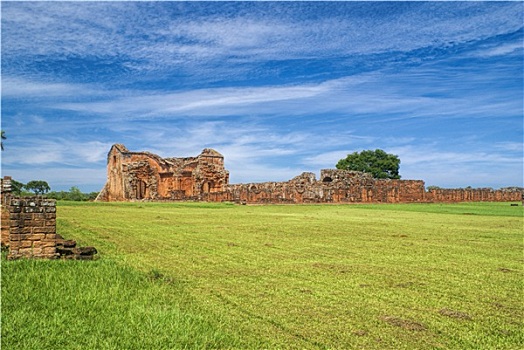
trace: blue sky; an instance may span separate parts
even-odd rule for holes
[[[85,192],[101,190],[106,178],[106,156],[112,143],[123,143],[132,151],[146,150],[167,157],[195,156],[208,146],[224,154],[231,183],[289,180],[302,172],[334,167],[338,160],[355,151],[378,148],[400,156],[402,179],[423,179],[427,186],[456,187],[488,187],[523,186],[523,2],[76,2],[2,2],[2,78],[2,127],[7,136],[2,154],[2,175],[10,175],[19,181],[46,180],[54,190],[66,190],[75,185]]]

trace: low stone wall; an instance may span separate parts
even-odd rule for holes
[[[467,188],[465,189],[434,189],[427,192],[426,197],[428,202],[472,202],[489,201],[494,202],[517,201],[523,200],[523,194],[521,191],[514,189],[502,189],[496,190],[489,188],[480,188],[474,189]]]
[[[9,194],[4,193],[1,197],[2,209],[2,223],[1,227],[2,247],[8,247],[7,259],[29,258],[64,259],[92,260],[97,251],[94,247],[77,247],[74,240],[66,240],[60,235],[56,233],[56,201],[40,197],[13,197]]]
[[[36,257],[53,259],[59,257],[56,249],[57,244],[56,229],[56,202],[52,200],[35,197],[27,198],[11,198],[6,204],[9,215],[9,241],[8,239],[9,250],[8,259],[27,258]]]

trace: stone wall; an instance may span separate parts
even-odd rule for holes
[[[224,167],[224,158],[220,153],[206,148],[198,157],[174,158],[163,158],[148,152],[130,152],[125,146],[117,144],[112,146],[108,156],[107,168],[108,176],[105,186],[97,200],[112,201],[147,200],[167,200],[230,201],[242,203],[401,203],[424,202],[500,201],[521,201],[522,189],[504,190],[480,189],[463,190],[459,189],[433,190],[426,193],[424,181],[418,180],[401,180],[375,179],[369,174],[360,172],[335,169],[322,169],[318,181],[313,173],[306,172],[288,181],[239,184],[228,184],[229,173]]]
[[[9,238],[8,242],[9,250],[8,259],[27,258],[33,257],[46,258],[57,258],[58,256],[56,249],[57,245],[56,228],[56,203],[54,200],[44,199],[40,197],[30,197],[26,198],[10,198],[6,206],[9,213]]]
[[[469,188],[465,189],[433,189],[427,192],[426,197],[428,202],[469,202],[488,201],[497,202],[516,201],[520,201],[524,199],[522,192],[518,189],[502,189],[496,190],[489,188]]]
[[[92,260],[97,251],[94,247],[77,247],[74,240],[66,240],[56,232],[56,201],[39,196],[31,197],[16,197],[11,195],[10,177],[4,177],[1,181],[0,192],[1,214],[1,228],[0,232],[2,248],[8,248],[7,259],[32,258],[41,258],[54,259],[58,258],[71,259]]]
[[[323,169],[321,173],[321,179],[317,180],[313,173],[304,173],[286,182],[271,182],[229,185],[227,191],[222,194],[221,200],[250,203],[387,203],[410,202],[425,202],[424,182],[416,180],[376,180],[369,174],[358,172],[333,169]],[[207,197],[212,201],[217,201],[218,194],[213,198]]]

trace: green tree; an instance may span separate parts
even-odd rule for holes
[[[85,196],[78,187],[73,186],[73,187],[70,188],[68,198],[66,199],[73,201],[81,201],[85,200]]]
[[[369,150],[365,150],[361,152],[355,152],[351,154],[348,154],[346,158],[342,159],[336,164],[336,168],[339,169],[350,170],[371,173],[374,178],[387,179],[400,179],[399,171],[400,161],[397,155],[389,154],[382,150],[376,149],[375,151]]]
[[[38,194],[42,194],[46,193],[50,191],[50,187],[46,181],[38,180],[33,180],[29,182],[24,186],[28,191],[31,191],[38,195]]]
[[[0,146],[2,151],[4,150],[3,141],[4,140],[6,140],[5,131],[3,130],[1,130],[1,137]]]
[[[11,181],[11,192],[15,195],[16,195],[20,196],[22,193],[22,191],[25,186],[24,184],[20,182],[13,179]]]

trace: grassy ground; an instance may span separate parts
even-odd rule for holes
[[[122,349],[205,348],[466,349],[519,349],[523,341],[523,210],[505,203],[386,205],[354,205],[244,206],[198,203],[115,203],[101,204],[60,202],[58,209],[58,232],[85,245],[96,245],[101,260],[93,262],[2,262],[2,345],[8,348],[74,348]]]

